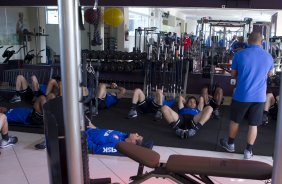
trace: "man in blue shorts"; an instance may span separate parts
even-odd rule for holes
[[[9,124],[16,123],[18,124],[19,123],[26,125],[43,125],[43,106],[46,102],[46,97],[43,95],[42,95],[38,97],[33,105],[33,108],[14,108],[8,109],[4,107],[0,107],[0,112],[5,113],[6,117],[7,117],[7,121]]]
[[[220,144],[226,151],[231,152],[235,152],[235,146],[234,141],[239,129],[239,124],[243,119],[246,113],[248,112],[248,116],[249,128],[247,138],[247,145],[244,151],[244,159],[250,159],[253,155],[253,146],[255,142],[257,134],[257,126],[262,123],[262,118],[266,97],[267,77],[272,75],[273,59],[271,55],[265,51],[262,47],[262,34],[254,32],[249,35],[248,40],[248,46],[246,49],[236,52],[233,59],[232,63],[232,67],[231,76],[237,78],[237,85],[233,97],[231,105],[229,135],[229,139],[220,139]]]
[[[123,141],[128,142],[146,147],[152,149],[153,145],[153,141],[144,141],[142,136],[138,135],[138,133],[134,133],[126,134],[126,133],[115,130],[105,129],[101,129],[94,126],[93,124],[89,123],[89,127],[88,125],[85,134],[86,132],[88,144],[88,149],[90,153],[99,154],[116,155],[120,155],[120,153],[116,151],[116,146],[119,142]]]
[[[8,123],[6,115],[3,113],[2,112],[1,108],[0,110],[0,130],[2,138],[0,141],[0,148],[5,148],[13,145],[17,143],[18,142],[18,138],[15,136],[10,136],[8,133]]]
[[[107,109],[111,107],[112,106],[117,104],[120,98],[124,97],[125,93],[126,93],[126,89],[120,86],[119,86],[115,83],[108,84],[102,83],[100,83],[98,87],[97,98],[98,96],[98,108],[99,110],[103,109]],[[113,93],[107,91],[107,88],[113,89],[117,89],[119,91],[115,92],[111,92]]]
[[[210,118],[213,111],[213,108],[209,105],[204,107],[204,97],[200,96],[198,105],[197,102],[196,97],[192,96],[188,97],[187,101],[186,99],[185,99],[181,96],[179,96],[178,105],[178,113],[172,110],[171,108],[167,106],[163,106],[161,109],[165,119],[169,124],[169,125],[172,129],[176,130],[176,134],[182,138],[186,138],[194,136],[201,128]]]
[[[162,119],[161,107],[164,105],[171,106],[175,103],[175,100],[166,100],[162,90],[157,90],[155,93],[155,97],[147,97],[146,99],[145,95],[141,89],[137,88],[134,91],[132,99],[132,103],[131,108],[128,114],[128,118],[130,119],[135,118],[138,116],[137,111],[137,106],[141,112],[144,113],[155,113],[154,120],[157,121]]]
[[[118,102],[120,98],[124,97],[125,93],[126,93],[126,89],[117,85],[116,83],[107,84],[105,83],[100,83],[98,87],[96,96],[98,101],[98,110],[108,109],[112,106],[116,105]],[[89,111],[90,105],[91,100],[93,105],[94,103],[95,105],[94,91],[90,92],[88,88],[84,87],[83,90],[83,94],[84,98],[83,102],[85,105],[86,109],[86,113],[88,113],[90,110]],[[110,92],[106,89],[110,89],[117,90],[116,92]]]

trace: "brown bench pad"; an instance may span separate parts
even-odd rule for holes
[[[261,162],[257,161],[246,160],[226,159],[222,158],[202,157],[197,156],[177,155],[171,155],[168,160],[166,166],[167,170],[175,173],[190,174],[197,174],[201,175],[225,177],[250,179],[263,180],[271,178],[272,172],[272,166],[266,163]]]
[[[119,152],[136,161],[137,162],[142,164],[147,167],[151,168],[155,168],[159,166],[160,154],[152,150],[130,143],[126,142],[121,142],[117,144],[116,148]]]

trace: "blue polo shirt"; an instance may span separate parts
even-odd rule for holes
[[[116,155],[120,155],[120,153],[115,148],[117,144],[118,143],[125,140],[128,136],[129,135],[122,132],[114,130],[104,129],[94,128],[96,129],[90,128],[88,129],[87,129],[85,133],[86,133],[88,142],[88,149],[95,154],[103,154]]]
[[[179,108],[178,113],[181,115],[190,115],[194,116],[201,112],[199,109],[195,108],[184,107],[180,109]]]
[[[10,109],[6,112],[7,120],[10,123],[16,123],[29,124],[29,122],[27,122],[28,118],[28,116],[32,113],[33,109],[31,108],[13,108],[15,109]]]
[[[259,45],[248,45],[246,49],[236,52],[233,59],[232,64],[232,70],[237,70],[237,84],[233,99],[240,102],[266,102],[266,90],[267,84],[266,84],[268,72],[273,69],[273,60],[271,55],[267,52]]]

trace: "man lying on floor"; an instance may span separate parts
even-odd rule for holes
[[[137,109],[141,112],[145,114],[146,113],[155,113],[154,117],[154,121],[158,121],[162,119],[161,107],[164,105],[171,107],[172,106],[175,104],[175,99],[167,100],[164,94],[163,95],[163,90],[159,89],[155,92],[153,96],[150,96],[146,97],[144,93],[141,89],[137,88],[134,91],[132,99],[132,102],[130,110],[128,114],[128,118],[130,119],[135,118],[138,116]]]
[[[96,95],[98,102],[98,108],[99,110],[108,109],[113,106],[117,104],[119,101],[119,99],[123,98],[126,92],[126,89],[123,87],[119,86],[115,83],[108,84],[104,83],[100,83],[97,90],[97,95]],[[83,103],[87,106],[85,107],[89,108],[90,101],[92,101],[93,104],[95,104],[94,91],[84,87],[83,90],[83,94],[85,98],[84,97]],[[116,89],[119,91],[115,92],[109,92],[108,89]],[[89,109],[86,111],[88,112],[89,110]]]
[[[0,112],[5,114],[7,116],[7,120],[9,124],[15,123],[19,124],[30,125],[43,125],[43,110],[42,112],[43,106],[46,102],[46,97],[42,95],[36,99],[36,100],[33,106],[33,108],[26,108],[28,107],[22,108],[14,108],[8,109],[4,107],[0,107]]]
[[[133,133],[127,134],[123,132],[115,130],[106,129],[102,129],[98,128],[88,121],[89,125],[88,124],[86,132],[88,143],[88,149],[90,153],[96,154],[117,155],[122,155],[116,150],[116,146],[119,142],[123,141],[128,142],[146,147],[150,149],[152,149],[153,145],[153,141],[144,141],[143,137],[141,136],[137,133]]]
[[[190,96],[186,101],[182,96],[179,96],[178,105],[178,113],[174,111],[169,107],[164,105],[161,109],[161,110],[165,119],[169,124],[170,127],[176,130],[176,134],[182,138],[186,138],[194,136],[200,129],[210,118],[213,111],[213,108],[209,105],[204,107],[204,100],[202,96],[200,96],[198,104],[196,99],[194,96]]]

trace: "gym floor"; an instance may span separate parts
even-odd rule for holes
[[[14,184],[48,184],[49,182],[47,157],[46,150],[35,150],[34,145],[44,140],[44,136],[41,134],[37,134],[18,132],[10,131],[9,135],[17,135],[20,141],[12,147],[1,149],[0,161],[1,165],[0,176],[1,183]],[[129,183],[129,177],[137,174],[138,164],[126,157],[95,155],[89,155],[89,162],[90,178],[96,178],[111,177],[113,183],[118,183],[125,184]],[[193,155],[214,157],[238,159],[242,159],[242,154],[235,154],[220,152],[215,152],[199,150],[155,146],[154,148],[161,156],[161,161],[166,162],[170,154],[176,154]],[[213,177],[211,179],[217,184],[234,184],[238,183],[242,184],[262,184],[266,182],[264,181],[226,178]],[[176,183],[168,179],[153,178],[143,183],[150,184],[167,184]],[[270,157],[255,155],[252,159],[272,164],[272,158]]]

